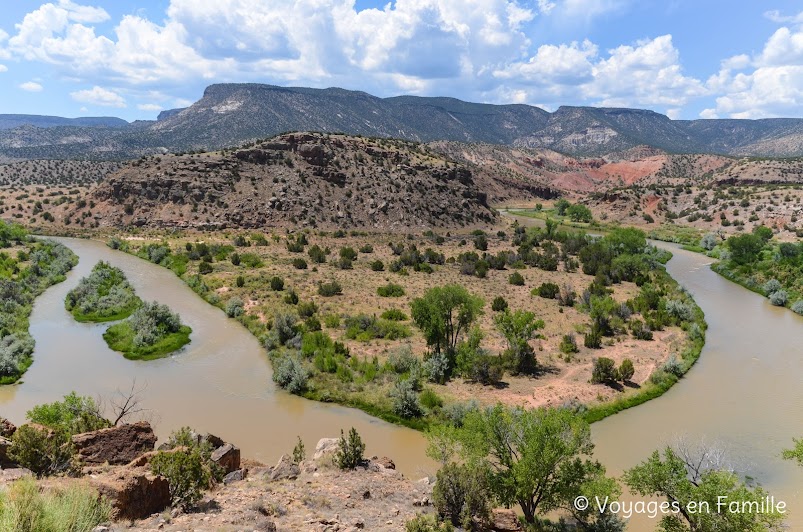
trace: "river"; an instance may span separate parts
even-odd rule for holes
[[[320,437],[339,435],[340,428],[356,427],[368,445],[367,453],[391,456],[401,472],[414,479],[434,472],[434,464],[425,457],[425,441],[420,433],[380,421],[357,410],[308,401],[274,389],[266,352],[246,329],[201,299],[170,271],[90,240],[57,239],[75,251],[81,261],[64,282],[51,288],[36,301],[31,319],[31,333],[37,342],[34,362],[20,385],[0,387],[0,412],[18,424],[32,405],[56,400],[73,389],[81,394],[109,396],[119,389],[128,389],[135,377],[139,385],[146,384],[145,405],[152,409],[159,438],[184,425],[215,433],[240,446],[245,456],[271,463],[292,449],[299,434],[310,452]],[[724,279],[709,269],[710,258],[661,243],[675,255],[667,266],[672,276],[690,290],[706,315],[709,326],[706,345],[694,368],[664,396],[596,423],[592,428],[596,456],[615,476],[680,437],[693,441],[703,439],[726,448],[737,464],[790,508],[787,523],[794,530],[803,530],[803,469],[779,457],[782,449],[792,446],[792,439],[803,437],[803,318],[787,310],[771,306],[766,299]],[[170,305],[193,328],[192,343],[176,356],[151,362],[130,361],[109,350],[102,338],[104,325],[76,323],[63,307],[64,296],[100,259],[122,268],[141,297]],[[628,530],[654,530],[654,521],[634,517]]]
[[[110,398],[119,390],[129,391],[135,378],[138,387],[147,386],[142,394],[144,407],[148,408],[158,437],[163,440],[175,429],[185,426],[215,434],[239,446],[244,456],[274,464],[282,454],[291,452],[300,435],[310,457],[319,438],[339,436],[340,430],[356,427],[366,445],[366,456],[377,454],[391,457],[401,472],[414,480],[435,472],[436,466],[425,455],[426,442],[419,432],[387,423],[355,409],[310,401],[275,389],[267,353],[243,326],[203,300],[171,271],[92,240],[56,238],[78,255],[80,262],[67,276],[66,281],[52,287],[36,300],[30,321],[30,332],[36,341],[33,363],[20,384],[0,387],[0,413],[16,424],[24,423],[26,411],[35,405],[56,400],[73,390],[82,395]],[[131,361],[108,348],[102,336],[108,324],[77,323],[64,308],[64,297],[101,259],[121,268],[142,300],[166,303],[192,328],[191,343],[176,355],[153,361]]]

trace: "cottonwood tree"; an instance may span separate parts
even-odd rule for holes
[[[473,410],[466,414],[461,427],[442,430],[431,441],[430,456],[436,456],[444,463],[446,455],[454,450],[466,466],[488,472],[488,486],[497,502],[508,507],[515,504],[519,506],[527,523],[536,524],[537,516],[554,511],[569,512],[584,528],[592,529],[600,519],[609,525],[617,523],[621,526],[611,526],[606,530],[622,530],[623,526],[616,516],[599,512],[595,507],[580,511],[574,505],[575,498],[582,494],[591,500],[595,498],[616,500],[620,493],[617,482],[605,476],[605,468],[598,462],[591,459],[593,447],[588,423],[569,409],[511,409],[500,404],[492,408]]]
[[[464,287],[457,285],[447,285],[442,287],[435,287],[428,290],[423,297],[414,299],[411,305],[412,318],[416,324],[422,331],[427,343],[436,353],[445,352],[452,358],[461,335],[466,332],[482,312],[484,304],[482,299],[469,293]]]
[[[722,503],[744,504],[755,507],[765,501],[768,493],[760,487],[754,486],[742,480],[728,461],[725,452],[720,448],[703,444],[695,448],[681,443],[675,447],[667,447],[662,454],[657,450],[645,461],[624,473],[623,479],[633,493],[643,496],[663,497],[677,506],[677,512],[662,516],[658,529],[667,532],[693,531],[698,532],[753,532],[781,530],[784,516],[773,507],[766,508],[762,511],[734,511]]]
[[[528,342],[535,336],[535,331],[543,328],[545,324],[542,320],[537,320],[533,312],[517,310],[512,312],[507,309],[494,317],[494,322],[497,328],[505,338],[508,344],[507,355],[511,362],[512,370],[519,373],[529,373],[535,370],[536,362],[533,349]]]

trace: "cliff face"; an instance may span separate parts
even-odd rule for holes
[[[130,164],[108,178],[91,191],[88,198],[94,205],[92,213],[101,225],[167,226],[216,228],[225,227],[302,226],[329,228],[370,228],[386,230],[400,230],[471,225],[492,222],[496,217],[468,168],[451,162],[422,145],[407,142],[334,135],[302,133],[284,135],[232,151],[146,158]],[[78,208],[74,215],[83,215]]]

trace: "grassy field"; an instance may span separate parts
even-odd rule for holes
[[[178,350],[190,342],[191,327],[182,326],[179,332],[170,334],[162,338],[152,345],[137,347],[134,342],[134,332],[128,322],[122,322],[111,326],[102,336],[111,349],[122,353],[129,360],[151,360],[164,357]]]

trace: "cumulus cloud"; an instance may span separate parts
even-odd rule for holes
[[[33,81],[29,81],[19,85],[19,88],[25,91],[30,92],[40,92],[44,89],[42,85],[38,83]]]
[[[95,86],[91,89],[89,89],[72,92],[69,94],[75,101],[100,106],[123,108],[126,107],[125,99],[119,94],[111,90],[106,89],[99,86]]]
[[[23,17],[10,36],[0,29],[0,60],[25,60],[46,63],[64,77],[94,88],[71,93],[74,99],[97,105],[125,107],[124,93],[141,111],[186,104],[187,89],[215,82],[251,81],[318,86],[344,86],[382,95],[404,93],[453,95],[472,100],[530,103],[552,108],[562,103],[650,107],[677,117],[691,100],[717,95],[716,105],[703,112],[710,116],[773,116],[780,113],[800,114],[803,59],[803,14],[789,15],[769,10],[764,17],[783,25],[768,39],[761,53],[737,55],[723,62],[719,71],[704,82],[683,72],[681,57],[668,34],[604,50],[590,40],[533,44],[538,18],[581,23],[629,8],[633,0],[395,0],[381,8],[357,9],[355,0],[170,0],[164,18],[147,18],[143,11],[114,20],[102,7],[81,4],[79,0],[49,0]]]
[[[771,10],[764,13],[765,18],[779,24],[799,24],[803,25],[803,12],[799,13],[795,15],[784,15],[778,10]]]
[[[188,80],[273,80],[277,82],[336,83],[351,79],[358,73],[367,75],[376,87],[400,81],[403,85],[429,87],[428,80],[464,80],[472,76],[487,76],[512,56],[519,56],[530,44],[523,27],[541,12],[548,13],[555,5],[547,0],[538,0],[534,6],[515,0],[400,0],[381,9],[355,10],[354,0],[311,0],[291,4],[281,0],[171,0],[164,23],[156,23],[140,16],[127,15],[115,26],[111,37],[98,33],[91,23],[103,21],[109,16],[105,11],[63,0],[56,4],[47,3],[25,16],[7,46],[17,57],[57,64],[74,76],[139,85],[173,83],[177,85]]]
[[[716,99],[716,107],[704,110],[705,117],[726,116],[733,118],[756,118],[790,116],[799,116],[803,103],[803,26],[784,26],[779,28],[768,38],[760,52],[752,56],[741,55],[730,58],[722,62],[719,72],[708,79],[707,84],[710,90],[720,94]],[[794,16],[782,16],[777,12],[767,12],[766,17],[774,21],[785,23],[803,23],[803,12]]]
[[[673,45],[671,35],[664,35],[651,40],[646,40],[630,45],[624,45],[601,54],[598,46],[587,40],[581,43],[541,46],[533,56],[526,61],[508,65],[505,69],[494,73],[497,77],[505,79],[509,85],[519,86],[519,91],[529,93],[528,100],[552,103],[564,103],[568,100],[579,100],[606,106],[643,106],[664,108],[666,112],[679,116],[679,108],[691,100],[706,93],[707,89],[701,81],[683,74],[678,51]]]
[[[0,73],[5,72],[9,69],[4,65],[0,64]]]

